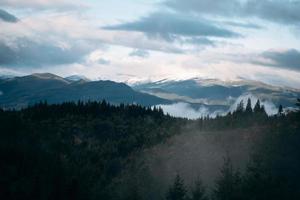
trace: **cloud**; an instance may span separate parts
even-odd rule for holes
[[[103,48],[103,42],[99,36],[98,28],[89,26],[86,21],[82,20],[78,17],[71,14],[58,15],[54,15],[42,14],[44,15],[33,16],[29,16],[16,23],[1,23],[0,36],[0,64],[1,68],[32,68],[38,68],[46,66],[65,65],[83,62],[87,55],[97,49]]]
[[[191,119],[195,119],[208,116],[215,118],[217,115],[224,114],[225,112],[221,110],[211,111],[207,107],[203,105],[198,108],[199,109],[195,109],[190,105],[192,104],[181,102],[177,102],[179,103],[176,103],[168,105],[157,105],[162,108],[165,114],[168,114],[175,117],[181,117]]]
[[[102,58],[101,57],[98,61],[99,64],[104,65],[110,65],[111,62],[108,60]]]
[[[9,44],[4,42],[5,41],[0,41],[0,66],[23,67],[37,67],[53,65],[69,64],[80,61],[83,56],[89,52],[88,49],[80,48],[80,46],[75,46],[65,47],[61,46],[51,43],[47,43],[44,41],[39,42],[26,38],[19,38]]]
[[[81,3],[77,0],[1,0],[0,2],[0,6],[8,7],[16,9],[16,8],[21,9],[43,10],[54,10],[58,11],[71,10],[81,10],[88,7],[88,5],[86,4]]]
[[[254,64],[258,64],[273,67],[282,68],[300,71],[300,53],[298,50],[294,49],[288,49],[290,50],[282,51],[267,51],[261,54],[260,57],[263,59],[259,59],[253,62]]]
[[[129,56],[134,57],[138,57],[145,58],[149,57],[149,52],[145,50],[140,49],[136,49],[132,51],[129,55]]]
[[[216,44],[216,42],[210,39],[203,37],[192,37],[188,38],[182,39],[182,43],[188,43],[192,44],[196,46],[215,46]]]
[[[2,9],[0,9],[0,20],[2,20],[6,22],[14,23],[18,22],[18,18],[13,15]]]
[[[261,29],[262,27],[256,24],[252,23],[243,23],[241,22],[227,21],[222,22],[224,23],[231,26],[236,27],[244,28],[249,29]]]
[[[170,8],[180,12],[189,12],[196,13],[200,15],[204,15],[232,17],[250,18],[255,17],[269,21],[277,23],[297,25],[298,27],[300,20],[300,0],[249,0],[245,1],[237,0],[219,0],[215,1],[207,0],[168,0],[163,4],[169,8]]]
[[[238,37],[240,35],[236,33],[219,26],[213,25],[211,21],[197,18],[180,14],[156,12],[151,14],[136,21],[110,26],[104,27],[105,29],[114,30],[120,30],[131,31],[142,32],[146,34],[150,37],[156,37],[163,38],[169,41],[173,41],[179,36],[193,37],[198,36],[206,36],[226,38]]]
[[[252,108],[253,109],[258,99],[255,95],[246,93],[240,96],[236,99],[235,103],[231,105],[228,112],[232,112],[235,111],[238,105],[242,100],[244,104],[244,108],[246,108],[247,100],[249,99],[251,100],[251,104]],[[264,99],[260,99],[260,104],[264,106],[266,113],[270,116],[274,115],[278,113],[278,109],[272,101]]]
[[[254,95],[248,93],[240,96],[235,100],[229,108],[228,110],[210,110],[207,106],[203,105],[201,106],[197,109],[193,108],[189,103],[180,102],[168,105],[159,105],[163,110],[165,114],[169,114],[169,115],[177,117],[181,117],[191,119],[195,119],[203,117],[210,116],[211,118],[215,118],[217,116],[223,116],[230,112],[231,112],[235,111],[239,103],[243,100],[245,108],[248,98],[250,98],[252,103],[252,108],[254,108],[256,101],[257,103],[258,98]],[[278,113],[278,109],[272,101],[264,99],[260,99],[261,103],[264,107],[267,114],[270,116],[274,115]]]
[[[175,117],[182,117],[191,119],[195,119],[203,117],[205,117],[209,114],[209,110],[205,107],[201,107],[197,110],[191,107],[191,105],[187,103],[180,102],[178,103],[177,103],[169,105],[159,105],[159,107],[161,107],[165,113]]]

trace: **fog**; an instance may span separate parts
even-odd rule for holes
[[[180,102],[168,105],[159,105],[163,110],[165,114],[168,114],[175,117],[182,117],[191,119],[195,119],[208,116],[208,114],[211,118],[215,118],[218,114],[220,116],[225,115],[229,112],[232,112],[236,110],[238,104],[242,101],[244,102],[244,107],[246,107],[247,102],[248,98],[250,98],[252,103],[252,108],[254,108],[256,101],[257,103],[258,98],[254,95],[249,93],[250,94],[246,94],[242,95],[235,100],[233,104],[229,106],[230,107],[226,110],[213,110],[209,108],[209,106],[202,105],[197,109],[193,108],[190,103]],[[262,105],[265,107],[266,112],[269,116],[277,114],[278,110],[278,109],[272,101],[268,100],[260,100]]]
[[[159,195],[152,198],[157,199],[164,196],[177,173],[184,179],[187,186],[190,187],[199,177],[207,187],[211,189],[214,187],[215,180],[219,177],[221,168],[224,162],[225,157],[230,157],[235,168],[243,172],[255,147],[264,135],[264,130],[261,128],[253,127],[245,129],[238,129],[219,131],[202,131],[198,129],[196,125],[190,125],[187,127],[183,127],[180,135],[173,136],[164,143],[145,150],[141,152],[135,168],[130,172],[124,172],[128,177],[129,181],[135,180],[142,188],[147,188],[142,193]]]

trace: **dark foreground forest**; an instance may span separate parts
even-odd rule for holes
[[[172,117],[164,114],[160,108],[148,108],[135,105],[110,105],[106,101],[100,102],[72,102],[54,105],[42,103],[17,111],[11,110],[0,110],[0,199],[16,200],[20,199],[71,200],[79,199],[96,200],[148,200],[152,199],[183,200],[233,200],[300,199],[300,111],[283,114],[280,107],[278,114],[271,117],[267,116],[262,106],[257,101],[253,110],[247,102],[246,110],[241,103],[234,113],[212,119],[208,117],[196,120],[191,120]],[[201,168],[190,170],[184,166],[196,166],[195,161],[202,159],[203,164],[209,163],[214,156],[198,154],[182,161],[183,155],[167,168],[175,167],[173,171],[164,173],[163,168],[153,170],[155,165],[147,161],[152,157],[161,157],[160,164],[165,162],[163,155],[171,157],[185,154],[185,149],[189,149],[197,139],[193,139],[183,145],[179,145],[172,149],[172,140],[176,140],[178,145],[184,140],[188,141],[189,133],[195,138],[205,135],[206,141],[193,146],[207,145],[207,141],[213,141],[219,151],[218,144],[228,147],[228,152],[224,150],[221,166],[212,171],[216,176],[205,173]],[[245,165],[239,165],[246,154],[249,159],[244,159]],[[211,161],[210,169],[216,168],[216,163]],[[251,143],[247,151],[242,148]],[[207,150],[213,155],[216,150]],[[212,146],[205,147],[200,152]],[[176,166],[182,166],[179,171]],[[219,144],[220,138],[224,139]],[[234,148],[236,144],[241,145]],[[243,151],[245,154],[238,154]]]

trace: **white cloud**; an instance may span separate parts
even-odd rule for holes
[[[72,10],[76,9],[77,10],[85,8],[87,8],[88,4],[82,2],[84,1],[74,0],[1,0],[0,2],[0,6],[3,6],[13,8],[25,9],[42,10],[68,10]]]
[[[229,111],[232,112],[236,110],[238,104],[242,101],[243,101],[245,109],[246,107],[247,101],[250,97],[252,105],[252,107],[253,109],[258,99],[256,96],[249,93],[250,94],[246,94],[242,95],[236,99],[235,103],[230,107]],[[264,106],[266,112],[269,116],[274,115],[278,113],[278,109],[274,103],[268,100],[262,99],[260,99],[260,104]]]
[[[175,117],[181,117],[191,119],[195,119],[208,116],[208,115],[211,117],[216,117],[216,116],[224,113],[224,111],[219,110],[211,112],[206,106],[201,106],[197,109],[194,109],[190,104],[182,102],[177,103],[168,105],[157,105],[163,109],[164,113],[168,114]]]

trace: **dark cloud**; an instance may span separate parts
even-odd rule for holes
[[[69,64],[73,63],[78,62],[89,52],[89,50],[79,46],[73,46],[70,48],[63,48],[50,43],[40,43],[29,39],[23,38],[19,38],[11,44],[8,44],[0,40],[0,66],[21,67],[37,67],[53,65]]]
[[[152,13],[151,15],[142,18],[136,21],[117,25],[114,26],[104,27],[105,29],[116,30],[136,31],[146,33],[150,37],[160,37],[165,39],[171,41],[175,40],[177,36],[186,36],[190,37],[201,36],[207,36],[227,38],[233,37],[237,37],[240,35],[222,27],[214,25],[212,21],[205,20],[179,14],[165,13]]]
[[[272,62],[264,62],[260,61],[254,63],[273,67],[283,68],[300,71],[300,53],[298,50],[294,49],[291,49],[283,52],[273,51],[268,51],[263,53],[262,56],[264,58],[271,61]]]
[[[149,57],[149,52],[145,50],[140,49],[136,49],[132,51],[129,55],[129,56],[136,57],[146,58]]]
[[[300,1],[298,0],[250,0],[245,4],[244,5],[244,13],[242,13],[246,16],[253,16],[257,17],[274,22],[278,22],[286,24],[289,24],[300,25]]]
[[[168,0],[163,4],[170,8],[180,12],[192,12],[201,15],[225,16],[230,17],[255,17],[270,21],[277,23],[292,24],[298,26],[300,21],[300,0],[249,0],[245,1],[237,0],[217,0],[213,1],[209,0]]]
[[[18,18],[13,15],[2,9],[0,9],[0,20],[7,22],[14,23],[18,22]]]

